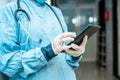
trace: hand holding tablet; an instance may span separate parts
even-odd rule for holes
[[[69,45],[72,43],[79,45],[80,45],[80,44],[85,36],[86,34],[88,37],[88,39],[96,33],[101,27],[102,26],[91,24],[89,24],[89,25],[85,27],[79,32],[75,38],[76,39],[68,44]]]

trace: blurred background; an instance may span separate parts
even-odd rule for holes
[[[47,2],[52,5],[56,6],[62,10],[66,23],[68,27],[68,30],[74,32],[78,33],[80,30],[86,26],[91,23],[94,23],[99,25],[103,27],[93,36],[89,39],[87,44],[85,53],[81,62],[80,61],[80,66],[76,71],[77,80],[120,80],[120,39],[119,31],[120,29],[120,0],[55,0],[58,2],[56,2],[53,0],[48,0]],[[16,0],[1,0],[0,3],[0,7],[1,7],[10,2]],[[7,77],[5,76],[1,73],[0,76],[0,80],[7,80]]]

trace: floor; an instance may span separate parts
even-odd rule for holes
[[[96,63],[92,62],[81,62],[80,65],[80,67],[76,70],[77,80],[119,80],[117,79],[111,74],[110,75],[110,71],[109,73],[106,69],[101,68],[96,65]]]

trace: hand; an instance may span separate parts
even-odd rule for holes
[[[87,37],[86,35],[83,39],[82,43],[79,45],[73,44],[73,42],[70,46],[72,47],[65,50],[66,53],[71,55],[75,57],[78,57],[79,56],[85,52],[85,48],[87,41]],[[72,49],[71,50],[71,48],[72,48]]]
[[[77,35],[73,32],[67,32],[63,33],[57,36],[52,43],[52,48],[55,54],[57,54],[61,53],[61,51],[65,50],[70,48],[72,46],[66,46],[64,45],[66,41],[67,42],[74,41],[74,37]]]

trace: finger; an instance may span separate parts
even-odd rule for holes
[[[79,52],[78,51],[73,49],[71,46],[69,49],[66,49],[67,52],[71,54],[75,54]]]
[[[65,51],[66,53],[75,57],[82,55],[80,53],[70,49]]]
[[[84,49],[82,49],[81,53],[82,55],[85,51],[85,47]]]
[[[70,46],[75,50],[78,51],[76,50],[80,50],[80,46],[77,45],[72,43]]]
[[[64,51],[65,49],[65,51],[71,48],[71,46],[63,46],[64,47],[62,47]]]
[[[65,52],[73,56],[76,57],[76,56],[79,56],[85,52],[85,46],[83,46],[81,47],[80,45],[79,47],[76,45],[75,44],[71,44],[74,45],[74,48],[73,47],[66,47],[66,49],[64,48]],[[71,48],[73,48],[71,49]],[[76,48],[75,48],[76,47]],[[74,49],[74,50],[73,50]]]
[[[75,57],[79,56],[85,52],[85,49],[82,49],[78,51],[73,50],[69,49],[70,50],[66,50],[66,54],[67,53]]]
[[[86,34],[85,37],[83,39],[82,43],[79,45],[86,45],[88,37]]]
[[[68,37],[64,38],[63,38],[59,40],[60,44],[62,44],[66,42],[69,42],[74,41],[74,38]]]
[[[74,32],[66,32],[62,34],[61,33],[60,38],[71,37],[75,37],[76,35],[76,33]]]

